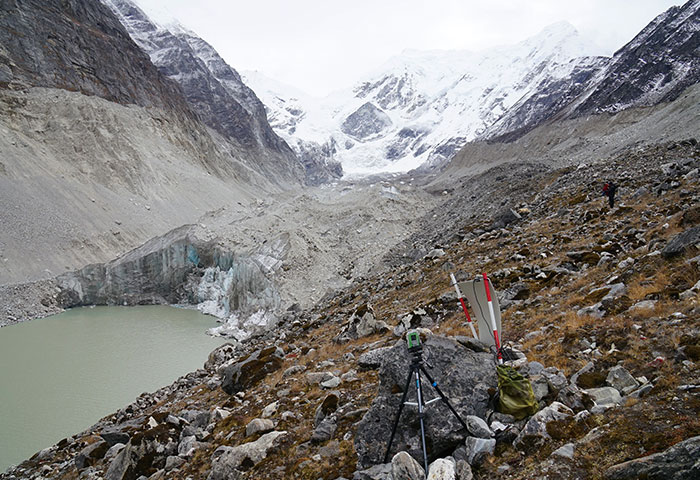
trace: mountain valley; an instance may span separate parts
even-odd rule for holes
[[[426,418],[431,479],[544,478],[695,478],[699,473],[700,251],[700,0],[668,9],[611,57],[603,57],[564,21],[517,45],[480,52],[404,52],[349,90],[320,100],[254,72],[236,72],[207,42],[181,25],[158,25],[130,0],[9,1],[0,21],[0,330],[78,306],[171,304],[202,311],[220,319],[211,334],[228,337],[200,369],[150,393],[0,474],[0,479],[228,479],[259,478],[385,480],[424,478],[416,409],[405,407],[391,457],[383,456],[407,371],[406,331],[416,329],[423,343],[426,363],[469,428],[464,429],[440,403],[429,404]],[[487,272],[502,312],[505,360],[530,381],[538,413],[521,418],[499,412],[494,395],[499,391],[494,350],[471,338],[449,275],[465,281]],[[604,183],[617,185],[616,205],[600,195]]]

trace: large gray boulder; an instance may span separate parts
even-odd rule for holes
[[[212,468],[207,480],[227,480],[239,478],[241,474],[241,470],[250,468],[265,459],[270,451],[279,446],[280,442],[285,438],[287,432],[273,431],[262,436],[256,441],[233,447],[221,446],[216,449],[212,457]]]
[[[371,304],[365,304],[360,306],[355,310],[338,335],[335,340],[339,342],[344,342],[371,335],[377,333],[388,331],[389,327],[384,321],[378,319]]]
[[[163,423],[142,432],[134,434],[126,445],[111,462],[105,475],[105,480],[128,480],[137,478],[142,475],[148,476],[165,467],[167,457],[177,455],[178,444],[174,439],[178,438],[179,432],[171,425]]]
[[[441,458],[434,461],[429,467],[429,472],[427,480],[456,480],[456,466],[454,460],[450,460],[443,458]]]
[[[700,226],[696,226],[685,231],[677,235],[665,246],[661,252],[665,258],[670,258],[682,254],[687,249],[692,248],[699,244],[700,244]]]
[[[411,456],[406,452],[398,452],[392,459],[392,476],[393,480],[423,480],[425,476],[424,468]]]
[[[663,452],[632,460],[616,465],[606,471],[605,476],[606,480],[631,480],[636,479],[657,480],[694,480],[700,478],[700,436],[696,436],[676,444]]]
[[[433,367],[426,369],[463,420],[470,414],[485,418],[489,399],[488,388],[496,388],[497,382],[493,357],[487,353],[471,351],[453,339],[430,334],[424,340],[423,358]],[[411,361],[405,342],[400,341],[385,355],[379,372],[380,382],[379,392],[367,413],[359,423],[355,439],[355,447],[358,454],[358,465],[365,467],[382,462],[410,370]],[[426,439],[429,449],[429,458],[434,459],[450,453],[469,435],[443,401],[438,401],[426,407],[425,417]],[[416,406],[405,405],[403,409],[391,452],[405,451],[422,462],[420,431]],[[437,396],[426,377],[422,374],[424,400],[428,400]],[[411,381],[408,386],[409,390],[407,401],[416,402],[416,385]]]
[[[536,413],[527,423],[519,435],[518,435],[513,443],[516,448],[522,448],[526,449],[531,448],[540,447],[552,438],[547,431],[547,425],[552,422],[573,420],[573,411],[568,407],[558,402],[553,402],[552,404]]]
[[[282,366],[284,358],[284,352],[278,347],[271,346],[257,351],[234,364],[228,366],[222,369],[223,378],[222,385],[222,389],[229,394],[233,394],[243,390],[253,385],[270,373],[277,370]]]

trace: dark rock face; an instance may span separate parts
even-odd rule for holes
[[[489,128],[489,134],[498,136],[491,137],[490,141],[509,141],[514,140],[525,134],[561,111],[585,91],[597,74],[609,65],[611,59],[604,57],[585,57],[580,59],[569,77],[561,78],[547,78],[537,85],[533,95],[523,99],[507,112],[505,116]]]
[[[596,84],[593,90],[575,110],[576,116],[594,113],[619,111],[630,106],[647,106],[676,99],[687,87],[700,81],[700,56],[698,52],[700,45],[700,2],[692,0],[681,6],[671,8],[648,25],[629,43],[615,53],[612,63],[606,70],[604,79]]]
[[[281,177],[287,180],[303,180],[304,171],[291,148],[278,136],[274,133],[268,122],[263,104],[257,97],[242,81],[239,74],[225,62],[211,46],[191,32],[180,29],[169,30],[155,25],[131,0],[103,0],[112,9],[137,44],[148,54],[161,73],[177,82],[184,93],[186,99],[205,124],[216,130],[229,139],[233,140],[246,149],[266,156],[266,162],[256,166],[275,178]]]
[[[319,185],[340,179],[343,175],[342,165],[334,157],[336,150],[334,141],[332,140],[322,145],[312,142],[298,141],[294,148],[306,174],[306,184],[314,186]]]
[[[690,480],[700,478],[700,435],[681,442],[660,453],[618,464],[607,470],[605,476],[606,480],[630,480],[634,479],[663,480]]]
[[[101,97],[118,103],[163,108],[192,116],[178,86],[161,75],[145,53],[141,51],[111,12],[99,2],[84,0],[10,0],[3,2],[0,18],[0,87],[18,88],[35,86],[64,89]]]
[[[270,373],[279,369],[283,363],[284,357],[283,351],[277,347],[269,347],[258,351],[238,362],[223,369],[223,375],[222,388],[227,394],[232,394],[242,391],[256,383]]]
[[[391,120],[388,115],[368,101],[347,117],[341,126],[341,131],[361,141],[380,134],[392,124]]]
[[[495,366],[491,354],[474,352],[453,340],[445,337],[430,336],[425,340],[423,356],[434,368],[426,368],[450,402],[464,420],[468,414],[484,418],[489,400],[488,389],[496,386]],[[382,462],[410,369],[410,359],[405,342],[399,342],[382,357],[379,393],[367,413],[360,422],[354,442],[360,465],[364,467]],[[448,454],[469,435],[442,401],[438,401],[426,407],[425,419],[426,435],[429,457],[433,459]],[[422,462],[422,455],[419,425],[416,407],[406,405],[403,410],[392,447],[391,454],[406,450],[415,458]],[[425,401],[437,396],[426,378],[422,376]],[[407,401],[416,401],[416,387],[411,381]]]
[[[677,235],[672,239],[669,242],[664,248],[661,253],[666,258],[670,258],[682,254],[687,249],[689,249],[700,243],[700,225],[687,230]]]

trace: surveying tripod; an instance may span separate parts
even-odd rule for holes
[[[384,463],[388,463],[390,451],[396,432],[404,405],[417,406],[421,433],[422,450],[425,469],[424,472],[427,479],[429,466],[427,455],[424,420],[425,414],[425,406],[429,405],[439,400],[443,401],[465,429],[469,432],[469,428],[449,402],[430,375],[425,369],[423,365],[422,350],[419,333],[416,331],[411,331],[407,333],[408,350],[411,357],[410,369],[399,408],[394,423],[390,439],[388,443],[384,459]],[[438,396],[424,403],[421,378],[421,373],[426,377],[435,391],[437,392]],[[407,402],[406,400],[412,379],[415,381],[417,402]]]

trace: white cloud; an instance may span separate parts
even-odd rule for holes
[[[459,49],[480,50],[494,45],[511,44],[537,33],[546,25],[565,19],[601,47],[603,53],[610,54],[630,40],[651,20],[671,6],[684,3],[676,0],[577,0],[504,0],[487,2],[471,0],[355,0],[351,2],[336,0],[258,0],[251,2],[216,0],[136,0],[148,14],[161,22],[174,18],[212,44],[233,67],[239,70],[256,70],[318,96],[354,83],[367,71],[375,68],[389,57],[407,49]]]

